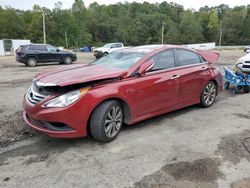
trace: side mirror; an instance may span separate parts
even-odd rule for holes
[[[56,49],[56,52],[60,52],[60,49]]]
[[[154,67],[154,63],[149,61],[150,62],[143,63],[140,67],[138,71],[138,74],[141,75],[142,75],[149,71]]]

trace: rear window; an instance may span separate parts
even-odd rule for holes
[[[199,56],[198,54],[197,56],[197,54],[193,52],[188,50],[176,49],[175,52],[175,54],[177,58],[176,66],[182,66],[196,64],[201,63],[202,61]]]
[[[31,45],[28,49],[28,50],[35,51],[46,51],[46,49],[44,45]]]

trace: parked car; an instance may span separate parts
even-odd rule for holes
[[[246,51],[247,53],[243,56],[239,58],[235,66],[236,68],[240,69],[241,72],[248,74],[250,74],[250,53]]]
[[[94,139],[104,142],[109,142],[115,139],[119,133],[124,123],[131,124],[156,116],[191,105],[198,104],[204,107],[210,107],[215,101],[216,97],[222,89],[223,82],[221,73],[214,65],[220,55],[215,53],[204,51],[196,51],[180,46],[173,46],[151,45],[124,49],[114,52],[87,65],[74,65],[41,73],[35,76],[34,80],[27,92],[24,98],[24,111],[23,116],[26,123],[32,127],[53,137],[83,137],[88,135],[92,135]]]
[[[101,58],[99,57],[105,56],[110,53],[120,49],[124,48],[124,47],[123,43],[110,43],[103,46],[104,47],[96,48],[94,50],[94,56],[97,58]]]
[[[85,46],[87,47],[80,48],[80,52],[92,52],[92,47],[90,46]]]
[[[58,62],[62,64],[70,64],[75,61],[77,60],[77,58],[76,54],[68,51],[61,50],[58,48],[48,44],[32,44],[28,45],[24,45],[19,47],[16,51],[16,61],[22,63],[23,63],[28,66],[33,67],[40,63],[54,62]]]

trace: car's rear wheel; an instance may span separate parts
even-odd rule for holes
[[[26,63],[25,64],[30,67],[33,67],[37,65],[37,59],[34,57],[29,57],[26,61]]]
[[[72,64],[72,62],[73,62],[71,57],[69,56],[67,56],[65,57],[63,62],[65,63],[63,64]]]
[[[217,92],[217,86],[213,81],[209,81],[205,86],[201,94],[200,98],[200,102],[201,106],[206,107],[206,108],[212,106],[215,100]]]
[[[123,122],[123,111],[121,105],[118,101],[112,100],[104,102],[97,107],[92,114],[90,121],[90,130],[93,137],[95,139],[99,141],[106,142],[110,142],[114,140],[118,135],[121,129]]]

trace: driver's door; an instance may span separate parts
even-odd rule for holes
[[[178,82],[177,75],[175,69],[175,61],[172,49],[156,54],[148,61],[153,61],[155,65],[151,71],[146,73],[145,75],[141,75],[136,78],[135,85],[136,90],[134,100],[137,103],[135,108],[137,113],[137,117],[145,117],[155,113],[159,113],[169,111],[175,106],[176,100],[176,95]]]
[[[48,51],[48,56],[47,54],[48,58],[47,58],[49,62],[56,62],[60,61],[61,57],[60,59],[61,56],[60,51],[58,51],[56,47],[49,45],[46,46]]]

